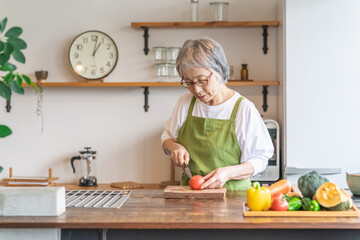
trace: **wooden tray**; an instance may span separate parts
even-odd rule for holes
[[[358,208],[353,205],[353,207],[347,211],[269,211],[271,210],[265,211],[252,211],[247,207],[246,203],[243,203],[243,214],[246,218],[246,216],[251,217],[359,217],[360,213],[358,209]]]
[[[164,194],[165,198],[178,198],[182,199],[187,198],[191,199],[189,198],[216,199],[221,199],[225,198],[226,192],[226,188],[216,189],[214,189],[192,190],[189,186],[167,186],[164,190]]]

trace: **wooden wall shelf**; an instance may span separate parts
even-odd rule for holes
[[[237,28],[244,27],[261,27],[264,25],[266,25],[270,27],[278,27],[279,25],[279,21],[226,21],[216,22],[212,21],[214,22],[132,22],[131,25],[134,28],[140,28],[144,27],[155,28],[229,28],[233,27]]]
[[[144,109],[146,113],[149,107],[148,103],[149,87],[181,87],[180,82],[39,82],[35,84],[39,85],[38,86],[47,88],[50,87],[72,87],[70,88],[79,87],[140,87],[144,88],[144,92],[145,102]],[[241,86],[263,86],[263,109],[266,113],[268,107],[267,102],[267,95],[268,91],[267,90],[268,86],[278,86],[280,81],[242,81],[236,80],[238,81],[229,81],[226,85],[232,87]],[[25,87],[30,87],[25,83],[22,85]]]
[[[181,87],[180,82],[42,82],[37,84],[38,86],[45,87]],[[279,81],[229,81],[226,86],[275,86],[279,85]],[[28,86],[27,84],[23,84],[24,87]]]
[[[263,39],[263,53],[266,54],[268,50],[267,41],[268,34],[267,31],[268,27],[279,27],[279,21],[225,21],[217,22],[211,21],[213,22],[132,22],[131,25],[134,28],[140,28],[144,30],[144,52],[146,56],[149,51],[148,43],[149,33],[149,28],[239,28],[260,27],[264,28],[262,33]]]

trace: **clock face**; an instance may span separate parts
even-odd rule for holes
[[[103,78],[109,74],[113,70],[116,65],[118,57],[118,53],[116,45],[112,38],[106,34],[102,32],[98,31],[88,31],[81,34],[75,38],[70,47],[69,52],[69,57],[70,63],[74,71],[79,75],[84,78],[93,80]]]

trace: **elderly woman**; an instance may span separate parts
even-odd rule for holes
[[[200,188],[220,188],[224,186],[229,190],[246,190],[251,186],[250,177],[264,170],[274,150],[273,145],[266,127],[259,113],[252,102],[226,86],[227,78],[227,61],[222,47],[215,41],[208,38],[186,41],[180,51],[176,63],[177,71],[182,78],[181,84],[190,91],[180,97],[161,137],[163,148],[175,165],[183,168],[187,165],[193,175],[203,175],[206,181]],[[184,173],[181,180],[181,185],[188,185],[190,178]]]

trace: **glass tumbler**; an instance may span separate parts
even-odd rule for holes
[[[212,17],[212,21],[227,21],[228,5],[230,4],[227,2],[210,2],[210,10]]]

